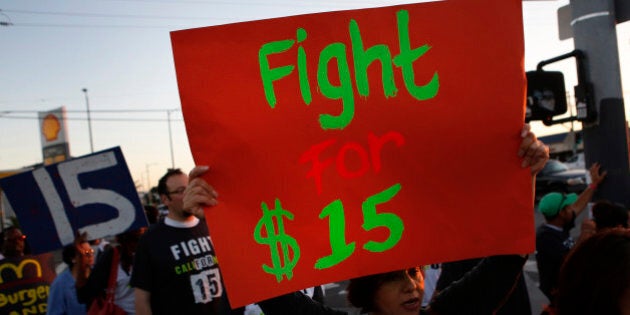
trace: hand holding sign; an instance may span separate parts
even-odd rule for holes
[[[540,141],[539,141],[531,130],[531,126],[529,124],[525,124],[521,132],[522,141],[519,147],[518,156],[523,159],[521,167],[530,167],[532,176],[534,176],[540,172],[544,167],[549,158],[549,148]]]
[[[210,167],[204,166],[196,166],[189,174],[189,184],[185,192],[183,199],[183,208],[198,212],[200,208],[217,206],[218,202],[218,194],[214,189],[203,177],[208,171]],[[525,124],[520,134],[522,139],[520,143],[517,155],[522,158],[522,162],[521,166],[531,168],[532,178],[542,169],[549,158],[549,150],[547,146],[536,138],[529,125]],[[275,274],[279,281],[285,274],[290,280],[292,273],[291,268],[287,269],[280,268],[281,272],[268,267],[263,268],[269,273]],[[280,261],[277,253],[272,253],[272,260],[277,263]],[[276,212],[282,205],[276,204]],[[331,226],[331,244],[333,241],[332,234],[333,230]],[[280,248],[288,248],[285,246],[280,246]],[[264,211],[270,211],[267,207]],[[295,256],[295,249],[292,254]],[[257,231],[261,226],[257,226]],[[279,230],[284,230],[284,228],[279,228]],[[299,259],[299,249],[297,255]],[[336,246],[330,244],[333,248]],[[286,256],[284,261],[287,261]]]
[[[199,217],[203,216],[203,207],[215,206],[217,202],[218,193],[214,190],[215,189],[202,179],[200,177],[209,170],[209,166],[197,166],[191,170],[189,174],[189,183],[184,192],[183,203],[183,208]]]

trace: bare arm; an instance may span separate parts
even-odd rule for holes
[[[595,191],[595,187],[599,185],[603,181],[606,176],[607,172],[600,172],[601,165],[598,163],[594,163],[589,170],[591,177],[592,182],[579,196],[576,202],[569,206],[575,213],[578,217],[584,210],[592,198]]]
[[[135,300],[135,304],[136,314],[139,315],[151,315],[152,313],[150,302],[151,293],[142,289],[136,288],[134,290]]]

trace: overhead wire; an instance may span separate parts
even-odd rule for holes
[[[68,12],[27,10],[13,9],[0,9],[0,13],[6,16],[3,12],[18,14],[41,15],[105,18],[140,19],[184,20],[201,20],[228,21],[234,20],[226,17],[201,17],[179,16],[152,15],[132,14],[111,14],[84,12]],[[181,0],[175,1],[161,0],[110,0],[115,1],[154,3],[168,3],[181,5],[183,3],[211,5],[229,5],[252,6],[279,7],[312,7],[324,5],[336,6],[343,5],[350,7],[359,5],[363,6],[371,4],[365,1],[323,2],[322,1],[309,3],[297,2],[289,2],[283,3],[275,1],[269,1],[264,3],[256,2],[209,1]],[[0,21],[0,25],[5,26],[30,27],[65,27],[98,28],[106,27],[119,28],[178,28],[187,27],[184,25],[132,25],[110,24],[70,24],[32,23],[12,23],[9,18],[8,22]],[[372,4],[378,4],[377,1]]]
[[[163,122],[172,121],[176,122],[183,121],[183,119],[177,118],[117,118],[91,117],[90,120],[95,121],[122,122]],[[90,113],[94,114],[105,113],[118,113],[122,114],[137,113],[162,113],[179,112],[179,109],[154,109],[124,110],[106,109],[104,110],[90,110]],[[37,114],[42,111],[28,110],[2,110],[0,113],[0,119],[36,120],[40,117],[25,116],[19,114]],[[88,117],[65,117],[65,120],[70,121],[87,121]],[[65,113],[88,113],[84,110],[66,110]]]
[[[14,23],[10,26],[19,27],[51,27],[74,28],[78,27],[81,28],[140,28],[144,29],[159,28],[169,28],[167,29],[182,28],[186,26],[161,25],[123,25],[101,24],[56,24],[34,23],[20,23],[14,24]]]
[[[223,17],[195,17],[173,16],[144,15],[130,14],[107,14],[97,13],[75,12],[44,11],[28,10],[4,9],[0,9],[0,13],[5,12],[16,14],[36,15],[57,16],[65,16],[93,18],[105,18],[128,19],[132,19],[136,20],[140,19],[183,20],[191,21],[196,20],[228,21],[230,19]],[[179,28],[184,28],[188,25],[151,25],[129,24],[117,24],[109,23],[105,24],[83,23],[61,23],[39,22],[19,22],[15,23],[9,22],[3,24],[0,20],[0,25],[4,26],[23,27],[49,27],[72,28],[138,28],[145,29],[166,28],[170,29]]]
[[[121,18],[144,19],[183,19],[187,20],[196,19],[217,19],[217,17],[195,17],[173,16],[142,15],[132,14],[112,14],[90,13],[68,12],[44,11],[22,10],[5,9],[0,11],[12,13],[24,14],[43,15],[71,16],[80,17],[88,17],[111,18]]]
[[[149,112],[175,112],[180,110],[178,109],[128,109],[124,110],[114,109],[94,109],[89,111],[92,113],[126,113]],[[0,113],[37,113],[42,112],[37,110],[1,110]],[[66,113],[74,112],[81,113],[85,113],[87,110],[65,110]]]
[[[0,9],[0,15],[4,16],[7,20],[8,21],[0,21],[0,26],[12,26],[13,24],[10,17],[6,14]]]
[[[257,1],[214,1],[192,0],[108,0],[106,1],[127,2],[135,2],[139,3],[142,2],[147,3],[178,4],[193,4],[216,5],[226,5],[249,6],[284,7],[306,7],[318,5],[333,5],[338,6],[341,4],[355,5],[378,4],[378,1],[356,1],[348,0],[340,2],[328,1],[313,1],[310,3],[305,3],[298,1],[289,1],[285,2],[273,1],[268,1],[264,3]]]
[[[147,118],[99,118],[91,117],[90,120],[93,121],[116,122],[169,122],[167,121],[176,122],[182,122],[184,119],[161,119],[157,118],[153,119]],[[2,115],[4,116],[0,116],[0,119],[8,119],[29,120],[38,120],[38,117],[24,116],[6,116]],[[68,121],[88,121],[87,116],[86,118],[76,117],[66,117],[65,120]],[[64,118],[61,119],[64,120]]]

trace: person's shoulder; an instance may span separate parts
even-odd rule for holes
[[[547,237],[550,233],[550,229],[545,225],[540,225],[536,230],[536,240],[539,241]]]
[[[61,273],[59,273],[57,277],[61,277],[62,278],[64,277],[71,276],[71,271],[70,267],[68,267],[64,269],[63,270]]]
[[[205,229],[207,235],[207,228],[205,225],[205,221],[202,226],[182,227],[172,226],[162,221],[158,223],[153,225],[142,235],[141,239],[141,243],[153,243],[157,242],[160,243],[166,238],[176,237],[180,237],[181,235],[192,234],[199,229]]]
[[[558,235],[562,234],[563,231],[561,230],[555,229],[546,224],[542,224],[544,225],[539,226],[536,233],[538,235],[536,236],[554,235]]]
[[[163,237],[164,233],[163,232],[164,227],[162,222],[155,224],[148,227],[147,231],[140,236],[138,243],[138,248],[145,248],[146,246],[150,246],[150,244],[154,243],[158,240]]]
[[[144,238],[149,237],[153,237],[158,234],[162,232],[166,227],[166,226],[163,220],[160,220],[160,221],[156,223],[149,226],[147,230],[142,236]]]
[[[58,274],[51,284],[51,289],[53,286],[59,288],[65,286],[70,280],[70,278],[74,279],[68,267],[62,271],[62,272]]]
[[[542,233],[547,231],[551,229],[546,225],[548,224],[542,224],[536,229],[537,233]]]
[[[169,222],[165,221],[163,229],[171,232],[177,234],[190,234],[188,233],[196,234],[198,233],[209,234],[208,226],[204,219],[195,218],[193,221],[181,222],[177,222],[171,221]]]
[[[545,246],[551,243],[561,242],[562,236],[562,232],[551,228],[547,226],[541,226],[536,234],[536,241],[537,247]]]
[[[208,226],[206,221],[204,217],[203,219],[200,219],[197,224],[194,228],[200,228],[204,230],[208,231]]]

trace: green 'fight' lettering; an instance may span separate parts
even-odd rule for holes
[[[402,69],[405,86],[410,94],[415,98],[419,100],[426,100],[436,96],[439,88],[439,80],[437,70],[434,74],[430,82],[423,86],[415,86],[415,75],[413,67],[413,62],[419,58],[431,48],[427,45],[424,45],[416,49],[411,49],[410,45],[408,25],[409,20],[408,11],[399,11],[397,15],[398,17],[399,40],[400,54],[394,58],[394,64]]]
[[[319,86],[323,95],[332,99],[342,99],[343,105],[342,112],[337,116],[326,114],[321,114],[319,119],[322,129],[342,129],[348,125],[354,116],[354,95],[352,87],[351,77],[348,68],[345,45],[341,43],[334,43],[325,47],[320,54],[317,76]],[[328,79],[328,64],[332,58],[337,59],[337,64],[339,75],[340,86],[334,86]]]
[[[376,61],[380,62],[382,71],[381,76],[384,97],[395,97],[398,91],[394,79],[394,66],[401,69],[405,87],[411,96],[418,100],[427,100],[436,96],[439,89],[439,78],[437,70],[426,85],[416,85],[415,72],[412,64],[429,50],[431,46],[425,45],[412,50],[409,37],[409,13],[405,10],[397,11],[397,22],[400,53],[392,59],[390,48],[386,45],[376,45],[365,49],[359,27],[355,20],[350,20],[349,29],[354,70],[354,79],[359,95],[367,97],[370,93],[367,71],[368,67]],[[346,43],[331,43],[320,52],[317,73],[317,83],[319,90],[326,98],[342,101],[342,108],[340,113],[336,115],[328,114],[320,114],[319,121],[322,129],[342,129],[348,126],[354,117],[355,105],[354,88],[348,62]],[[269,55],[280,54],[292,49],[295,43],[299,44],[306,40],[307,34],[304,29],[298,28],[296,32],[296,40],[291,39],[276,41],[264,44],[259,51],[259,62],[260,72],[266,99],[271,108],[275,108],[277,101],[273,83],[288,76],[295,70],[295,65],[287,65],[271,68],[268,59]],[[313,101],[306,60],[307,56],[303,47],[299,45],[297,49],[297,58],[298,78],[303,102],[308,105]],[[330,62],[335,62],[338,74],[339,86],[334,85],[330,80],[329,66]]]

